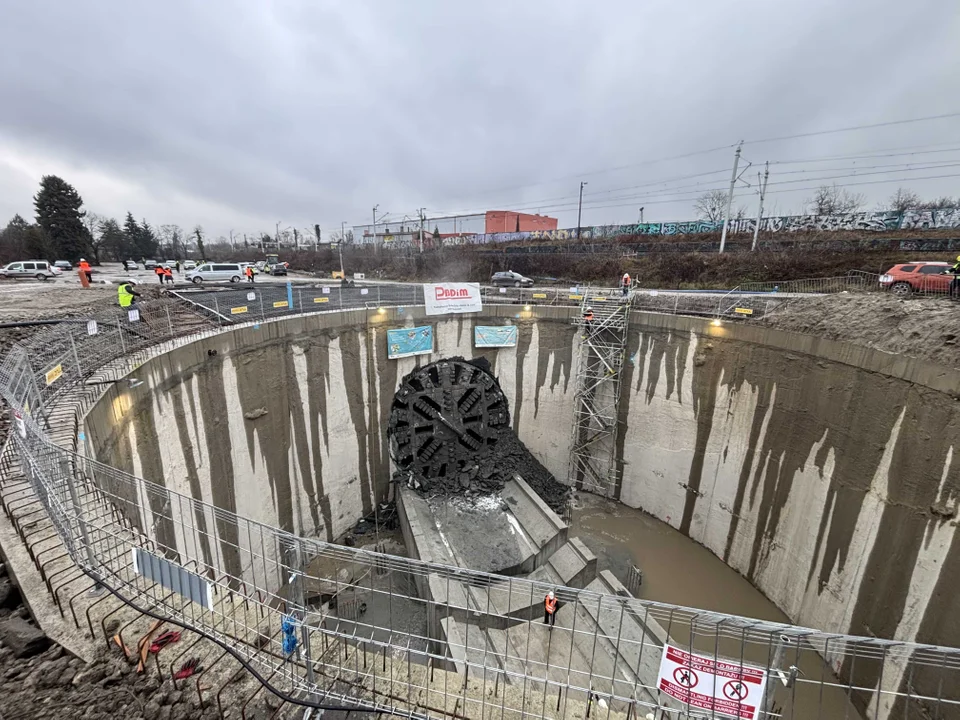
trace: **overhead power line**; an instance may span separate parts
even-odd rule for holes
[[[756,144],[832,134],[908,124],[960,117],[960,112],[953,112],[938,115],[877,123],[854,126],[782,136],[744,141],[744,144]]]

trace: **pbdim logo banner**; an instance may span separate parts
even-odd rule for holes
[[[483,309],[479,283],[436,283],[434,284],[424,284],[425,309],[427,315],[438,315],[479,312]]]

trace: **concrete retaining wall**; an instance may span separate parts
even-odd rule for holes
[[[572,433],[563,418],[572,417],[575,328],[561,310],[541,322],[511,307],[491,308],[481,316],[447,319],[425,318],[421,311],[352,311],[309,316],[242,328],[191,344],[145,363],[135,374],[145,384],[134,390],[115,385],[89,413],[85,423],[87,452],[105,462],[219,507],[302,535],[333,539],[373,510],[374,498],[386,498],[390,472],[385,429],[397,382],[417,365],[448,356],[487,357],[511,404],[512,424],[529,449],[552,472],[564,478]],[[429,322],[435,328],[434,354],[394,360],[387,359],[386,329]],[[507,324],[519,326],[517,347],[473,351],[473,326]]]
[[[625,467],[616,491],[622,503],[642,508],[703,544],[750,579],[797,623],[834,631],[960,646],[960,616],[954,602],[960,560],[955,519],[960,490],[960,371],[846,344],[743,325],[715,327],[699,319],[635,313],[632,318],[620,411],[620,455]],[[491,308],[480,317],[425,319],[418,311],[380,315],[357,311],[293,319],[242,329],[192,344],[146,364],[136,374],[147,383],[133,392],[117,386],[96,406],[87,421],[87,448],[102,460],[239,513],[304,534],[331,538],[349,527],[385,493],[389,473],[384,428],[396,383],[418,360],[387,360],[385,328],[428,321],[435,327],[436,352],[423,362],[451,355],[488,356],[511,403],[514,427],[537,458],[564,480],[571,436],[577,334],[570,322],[574,309],[535,308],[536,318],[508,307]],[[521,329],[518,347],[472,352],[472,326],[515,321]],[[892,690],[904,681],[889,662],[882,684]],[[922,675],[913,679],[916,689],[937,694]]]

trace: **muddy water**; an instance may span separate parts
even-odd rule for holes
[[[642,599],[790,624],[790,619],[743,577],[706,549],[668,525],[640,511],[590,495],[580,494],[572,523],[572,534],[580,538],[598,558],[598,571],[608,569],[627,585],[631,566],[641,568],[643,579],[639,594]],[[842,684],[813,650],[792,648],[786,652],[783,666],[796,665],[803,673],[793,689],[777,688],[775,703],[783,718],[800,719],[862,718],[849,701]],[[739,659],[742,650],[744,662],[763,666],[769,663],[770,648],[766,645],[752,645],[743,650],[741,643],[721,640],[719,655]],[[712,655],[717,643],[715,635],[703,632],[694,634],[692,646]],[[676,624],[668,631],[676,644],[687,647],[691,642],[690,626]]]

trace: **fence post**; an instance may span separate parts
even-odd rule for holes
[[[77,365],[78,379],[82,378],[83,373],[78,354],[73,334],[72,329],[68,329],[68,334],[70,341],[72,351],[76,365]]]
[[[261,313],[261,320],[265,322],[265,316],[263,300],[263,293],[261,290],[258,294]]]
[[[118,332],[120,340],[121,348],[123,354],[126,355],[126,350],[125,343],[123,337],[123,331],[122,326],[121,317],[122,316],[118,315],[117,322]]]
[[[170,315],[169,305],[165,305],[166,316],[168,321],[169,335],[171,337],[174,335],[171,316]]]
[[[215,311],[217,315],[218,326],[222,324],[222,317],[219,308],[219,304],[217,299],[215,295],[214,297]]]

